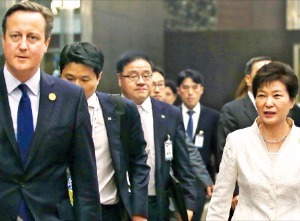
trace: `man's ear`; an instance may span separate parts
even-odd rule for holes
[[[101,71],[99,75],[98,76],[98,80],[97,78],[98,83],[98,85],[102,77],[102,73]]]
[[[247,75],[249,74],[245,75],[245,81],[247,86],[250,87],[252,86],[252,82],[251,75]]]
[[[121,78],[121,74],[119,73],[117,73],[118,85],[120,88],[122,85]]]
[[[50,38],[48,38],[45,42],[44,53],[46,53],[49,45],[50,43]]]
[[[180,89],[181,88],[177,87],[177,93],[180,97]]]

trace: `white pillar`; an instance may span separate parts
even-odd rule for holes
[[[61,8],[59,13],[60,15],[60,47],[61,49],[67,44],[74,42],[74,9],[70,8]]]

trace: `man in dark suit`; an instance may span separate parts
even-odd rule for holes
[[[170,169],[172,168],[175,176],[180,182],[184,191],[184,197],[189,218],[191,218],[195,203],[195,179],[191,171],[189,158],[185,140],[185,135],[182,117],[178,108],[150,97],[153,85],[152,78],[152,69],[151,62],[145,54],[135,51],[130,51],[124,53],[119,59],[117,63],[118,83],[124,96],[134,101],[137,106],[141,116],[142,125],[147,145],[146,149],[148,154],[147,164],[151,167],[150,175],[150,179],[148,187],[149,201],[149,221],[165,221],[169,220],[168,208],[169,206],[169,195],[167,190],[170,179]]]
[[[192,139],[188,136],[186,136],[186,141],[188,149],[190,159],[191,167],[195,176],[197,183],[197,190],[202,189],[207,191],[207,197],[211,197],[214,183],[213,182],[210,175],[207,170],[206,166],[198,149],[194,144]],[[165,85],[165,75],[164,71],[160,68],[154,65],[153,70],[153,77],[152,75],[153,87],[151,97],[155,98],[161,101],[164,101]],[[169,220],[177,220],[178,214],[178,212],[173,210],[175,209],[171,207],[170,210],[172,218],[172,219]]]
[[[221,110],[219,123],[217,141],[218,139],[218,147],[222,154],[225,144],[227,135],[235,130],[245,128],[251,126],[255,120],[258,115],[255,105],[255,101],[252,92],[252,82],[258,70],[264,65],[271,62],[271,58],[267,56],[260,56],[252,58],[247,62],[245,70],[245,80],[248,88],[248,92],[246,96],[242,98],[234,100],[224,105]],[[230,220],[238,201],[238,188],[237,185],[233,194],[232,207],[230,213]]]
[[[85,42],[76,42],[64,47],[60,55],[60,63],[61,77],[84,88],[85,93],[88,100],[88,106],[91,118],[95,148],[99,187],[102,210],[102,217],[104,221],[110,221],[131,220],[135,221],[142,220],[146,220],[147,214],[148,188],[147,190],[150,167],[146,164],[147,158],[147,154],[145,150],[146,144],[143,134],[139,113],[135,104],[128,99],[119,97],[121,95],[110,95],[96,91],[98,85],[102,76],[102,69],[104,61],[104,56],[100,49],[89,43]],[[129,195],[126,174],[127,170],[130,183],[130,189],[131,193]]]
[[[218,131],[218,147],[222,152],[225,145],[226,138],[228,134],[236,130],[251,126],[258,115],[256,109],[255,105],[255,101],[252,92],[252,81],[260,67],[270,62],[271,58],[264,56],[260,56],[252,58],[247,62],[245,70],[245,80],[248,88],[248,92],[246,96],[242,98],[234,100],[225,104],[221,110]]]
[[[198,71],[191,69],[185,69],[179,73],[177,77],[178,95],[180,96],[183,103],[180,107],[182,114],[186,131],[194,146],[201,155],[206,167],[210,174],[213,180],[215,173],[218,168],[219,156],[216,143],[217,126],[219,118],[219,113],[215,110],[200,104],[200,100],[204,90],[203,84],[204,84],[203,76]],[[206,194],[203,188],[199,188],[197,192],[197,209],[193,217],[193,221],[199,221],[206,201]],[[213,187],[212,184],[208,190],[210,194]],[[211,161],[212,157],[214,157],[214,161]]]
[[[54,16],[50,10],[36,3],[28,1],[23,1],[14,5],[6,12],[2,25],[3,32],[2,37],[5,60],[5,66],[0,71],[1,78],[0,85],[0,212],[0,220],[22,220],[26,221],[41,220],[57,221],[62,220],[101,220],[101,213],[93,142],[91,136],[91,129],[85,96],[82,89],[74,85],[41,72],[40,63],[49,45]],[[68,167],[73,178],[74,188],[74,204],[72,208],[68,194],[66,171]]]

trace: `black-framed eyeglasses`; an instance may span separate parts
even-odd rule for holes
[[[135,74],[125,75],[121,75],[121,77],[128,78],[130,81],[135,82],[139,80],[141,78],[146,82],[151,80],[152,76],[152,73],[145,73],[141,74]]]

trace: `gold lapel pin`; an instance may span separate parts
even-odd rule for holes
[[[52,101],[56,100],[56,95],[54,93],[50,93],[48,97],[50,98],[48,99]]]

